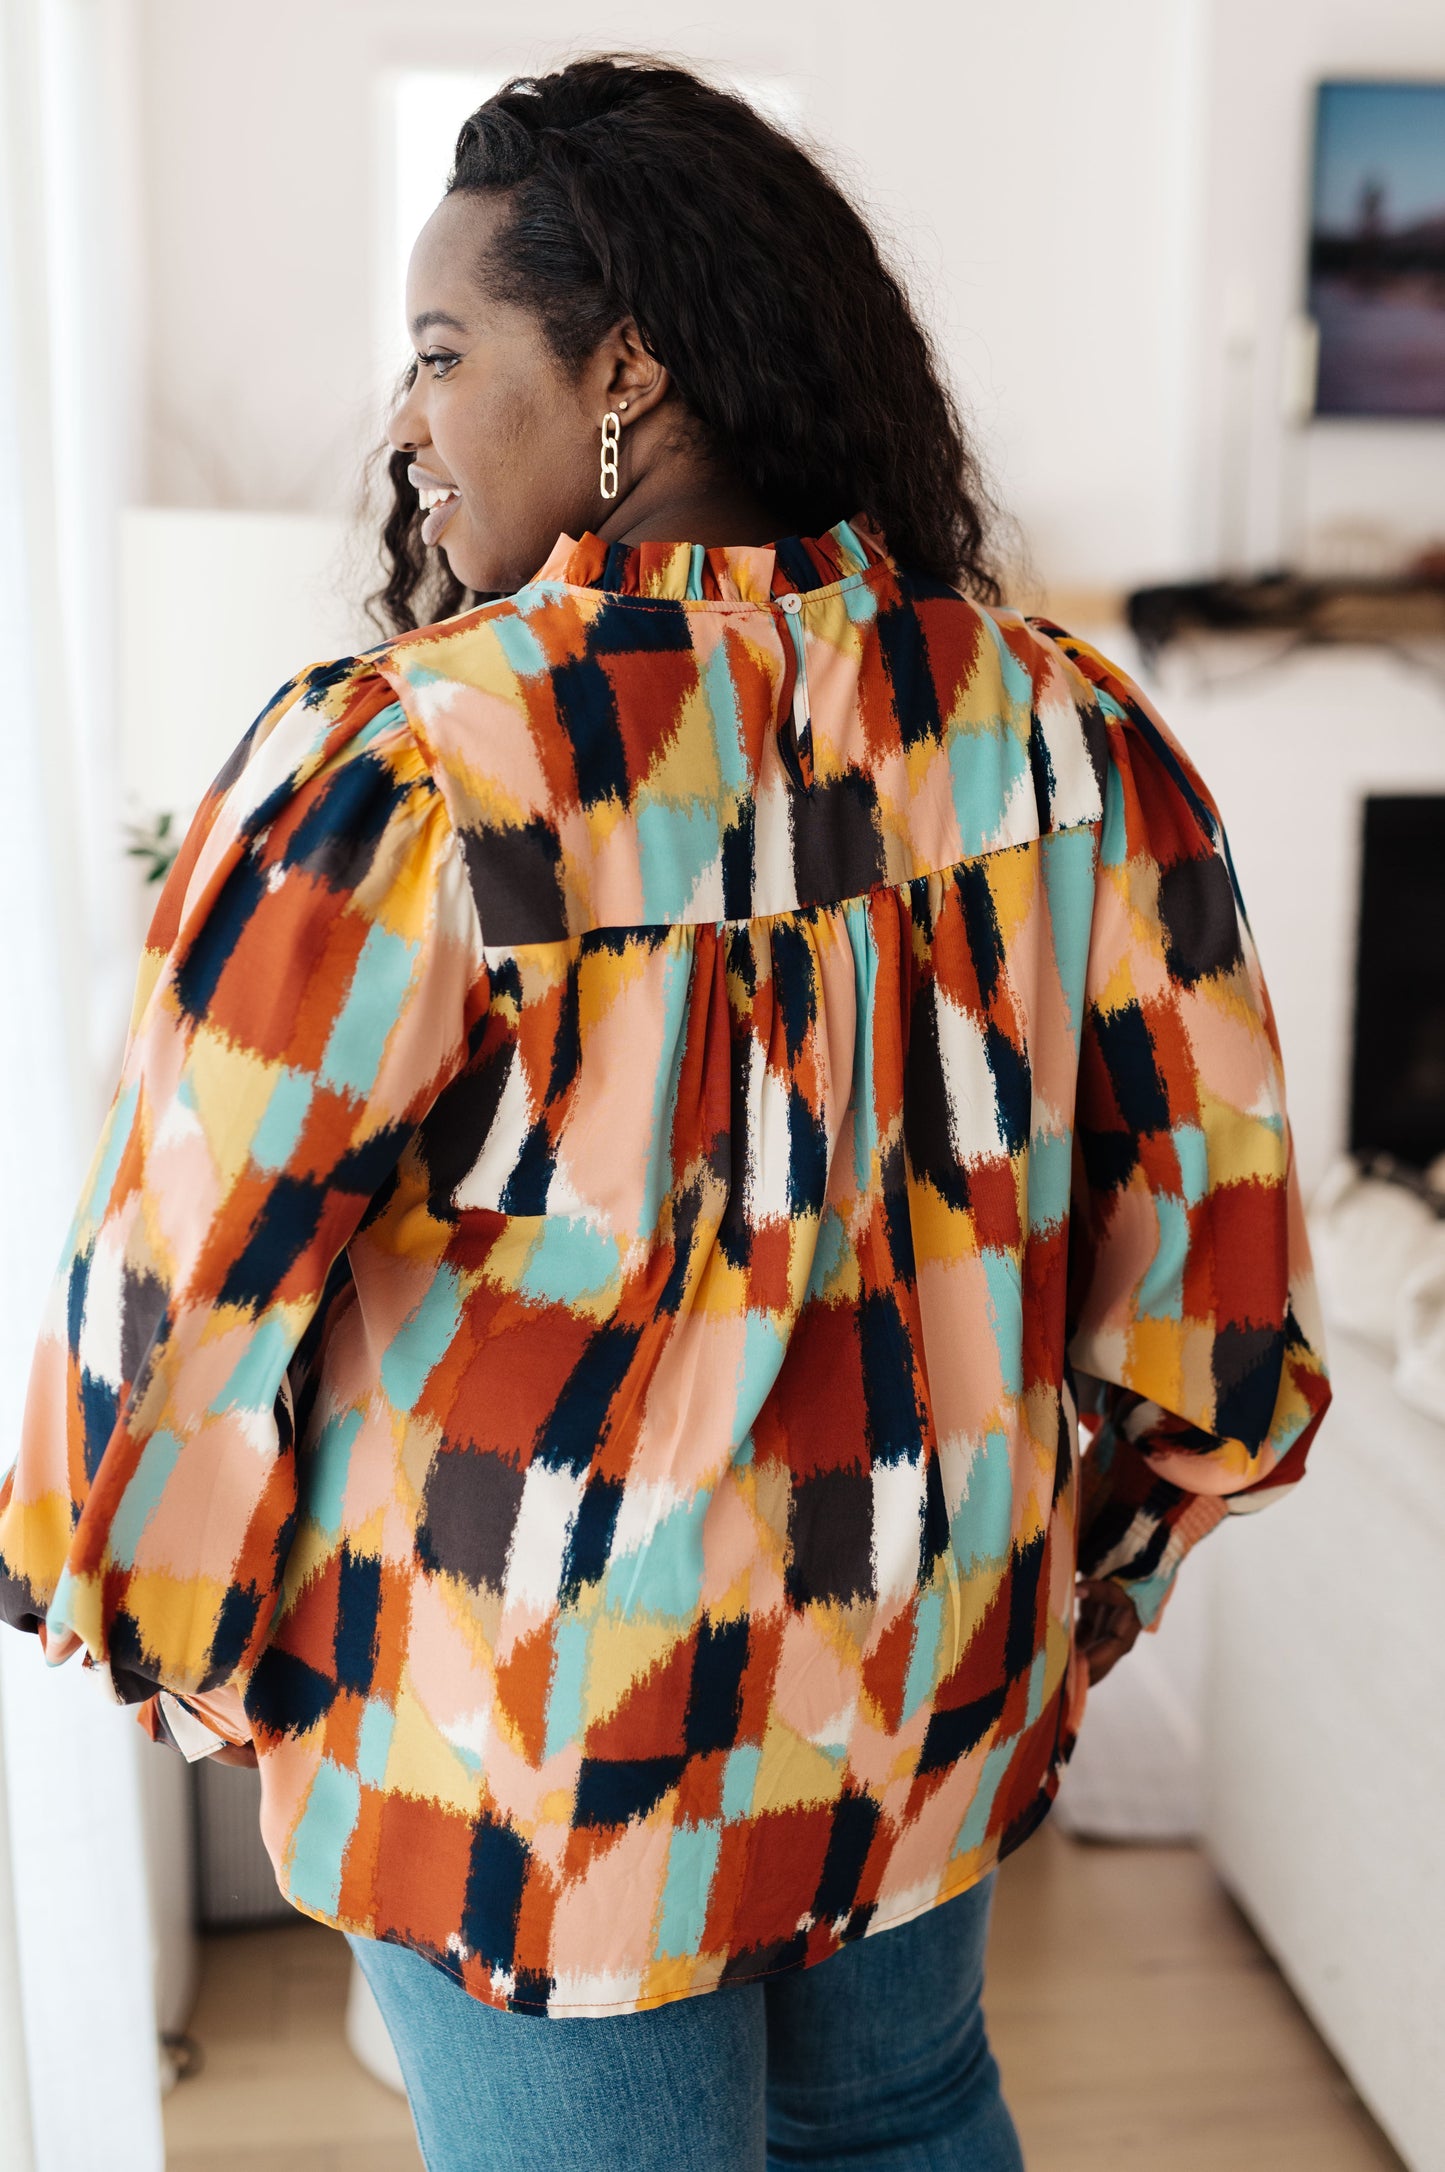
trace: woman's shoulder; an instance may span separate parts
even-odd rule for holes
[[[1223,828],[1217,804],[1193,761],[1145,686],[1107,650],[1042,614],[1002,613],[997,616],[1016,618],[1063,675],[1076,710],[1092,712],[1109,767],[1127,782],[1130,799],[1141,798],[1153,807],[1156,827],[1181,820],[1212,844]]]
[[[394,683],[400,680],[418,684],[449,676],[468,677],[475,668],[478,659],[491,655],[523,656],[527,625],[543,600],[555,606],[559,597],[571,592],[550,586],[544,595],[533,582],[514,592],[400,632],[361,653],[356,661],[365,663]],[[539,648],[533,660],[539,665],[546,660]]]
[[[1107,702],[1126,709],[1138,691],[1125,668],[1097,643],[1044,612],[1020,604],[992,603],[970,598],[970,604],[1041,690],[1063,693],[1086,707],[1098,707],[1101,694]]]
[[[414,784],[426,791],[431,766],[428,751],[386,671],[386,643],[374,649],[312,661],[283,682],[254,718],[210,783],[196,811],[195,824],[218,835],[257,836],[279,820],[296,818],[299,803],[331,802],[340,817],[342,799],[376,788],[399,792]]]

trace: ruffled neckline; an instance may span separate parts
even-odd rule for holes
[[[860,513],[815,536],[789,536],[764,545],[707,547],[683,541],[606,542],[588,529],[577,539],[563,532],[529,585],[551,582],[653,599],[703,603],[770,603],[783,594],[819,590],[891,561],[883,535]]]

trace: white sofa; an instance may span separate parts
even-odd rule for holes
[[[1204,1843],[1221,1874],[1374,2115],[1414,2172],[1445,2172],[1445,1425],[1399,1401],[1386,1362],[1338,1326],[1328,1336],[1335,1400],[1312,1450],[1305,1480],[1291,1498],[1227,1528],[1213,1562],[1204,1712]]]

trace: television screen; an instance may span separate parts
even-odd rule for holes
[[[1422,1169],[1445,1151],[1445,795],[1366,797],[1356,977],[1350,1146],[1357,1154],[1385,1153]]]
[[[1445,83],[1329,82],[1318,87],[1309,272],[1309,307],[1320,332],[1316,412],[1336,415],[1445,417]]]

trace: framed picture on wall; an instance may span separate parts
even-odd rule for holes
[[[1328,81],[1319,86],[1316,105],[1308,305],[1320,334],[1315,412],[1325,415],[1445,417],[1445,82]]]

